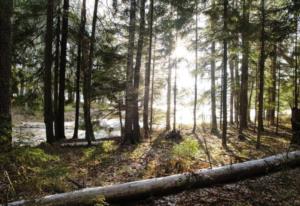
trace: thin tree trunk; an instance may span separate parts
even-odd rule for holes
[[[64,139],[65,137],[64,124],[64,116],[65,96],[65,80],[66,62],[67,48],[68,28],[68,22],[69,4],[69,0],[64,0],[63,7],[62,29],[61,46],[60,62],[59,89],[58,109],[57,116],[57,125],[56,138],[59,139]]]
[[[251,105],[253,93],[254,85],[254,80],[252,79],[251,83],[250,96],[249,94],[248,109],[247,108],[248,115],[247,113],[248,122],[251,122]]]
[[[235,85],[234,72],[234,65],[233,58],[231,58],[229,63],[230,71],[230,124],[233,125],[233,116],[234,100],[234,95],[235,91],[233,90],[235,90],[234,83]]]
[[[261,45],[260,52],[259,71],[259,91],[258,110],[258,124],[257,141],[256,148],[259,149],[260,147],[261,137],[261,133],[263,129],[263,110],[264,98],[263,100],[264,94],[264,76],[265,52],[265,0],[261,0],[261,34],[260,41]]]
[[[273,47],[272,65],[271,68],[271,77],[272,79],[270,91],[270,100],[269,107],[270,105],[269,112],[269,120],[271,125],[275,125],[275,113],[276,95],[276,82],[277,58],[277,47],[276,42]]]
[[[54,76],[54,109],[53,109],[55,117],[54,122],[55,137],[57,140],[58,122],[57,120],[58,116],[58,108],[59,90],[58,92],[59,86],[59,79],[60,73],[59,75],[60,48],[60,35],[61,31],[60,26],[60,4],[58,4],[57,13],[56,35],[55,50],[55,57]]]
[[[256,128],[258,116],[258,97],[259,93],[258,95],[259,91],[259,79],[258,81],[259,75],[258,69],[259,70],[258,66],[259,68],[258,64],[256,68],[256,72],[255,83],[256,81],[255,89],[256,93],[255,91],[255,115],[254,124]]]
[[[134,143],[132,135],[133,131],[133,107],[134,105],[132,104],[134,92],[133,94],[133,60],[134,44],[135,32],[136,10],[136,1],[134,0],[130,0],[130,11],[129,30],[128,51],[127,57],[127,61],[126,82],[126,106],[125,121],[124,138],[124,142],[126,143],[130,143],[128,142]]]
[[[84,89],[83,93],[84,99],[84,110],[85,130],[85,137],[89,143],[93,140],[95,140],[91,118],[90,110],[92,109],[90,108],[91,102],[91,78],[93,65],[94,51],[95,36],[96,26],[97,16],[98,4],[98,0],[95,0],[94,6],[94,10],[92,24],[92,32],[90,40],[89,58],[87,70],[85,70],[84,75],[84,83],[83,81],[84,86],[83,89]]]
[[[215,60],[216,54],[215,47],[215,43],[214,38],[211,43],[211,53],[210,57],[211,75],[211,132],[212,134],[216,134],[218,133],[218,129],[216,111],[216,86],[215,77],[216,67]],[[210,18],[210,26],[212,31],[216,30],[215,29],[214,25],[215,23],[215,19],[212,15]],[[215,8],[215,1],[213,0],[212,3],[212,7]]]
[[[52,53],[53,31],[53,10],[54,6],[53,4],[53,0],[48,0],[47,3],[47,21],[45,39],[44,61],[45,68],[44,69],[44,119],[46,131],[46,138],[48,143],[52,143],[55,141],[53,131],[53,118],[52,93]]]
[[[118,112],[120,125],[120,129],[121,137],[123,137],[124,133],[123,125],[122,116],[122,104],[123,100],[122,95],[120,95],[118,101]]]
[[[277,93],[277,109],[276,124],[276,134],[278,134],[279,123],[280,107],[280,81],[281,81],[280,77],[281,79],[280,75],[281,77],[280,70],[280,66],[278,63],[278,78]]]
[[[82,42],[84,34],[86,21],[86,0],[83,0],[82,2],[81,15],[81,19],[80,26],[78,34],[77,51],[77,60],[76,79],[76,97],[75,116],[75,123],[74,130],[73,139],[78,139],[79,118],[80,100],[80,81],[81,69],[82,49]]]
[[[294,107],[297,108],[298,108],[298,55],[297,51],[298,43],[298,18],[296,14],[296,31],[295,48],[295,63],[294,80]]]
[[[235,122],[238,128],[239,122],[239,116],[240,100],[240,83],[239,66],[239,62],[238,55],[235,55],[235,67],[234,65],[235,73],[235,116],[234,114],[235,118]]]
[[[167,88],[167,104],[166,121],[166,130],[170,130],[170,124],[171,108],[171,94],[172,80],[171,82],[172,78],[172,74],[171,59],[171,51],[170,51],[168,59],[168,72],[167,83],[168,81]]]
[[[249,42],[248,38],[249,16],[249,0],[243,0],[243,19],[245,26],[243,27],[242,34],[242,67],[241,80],[240,101],[240,108],[239,112],[240,116],[239,121],[239,136],[242,140],[243,138],[243,130],[247,128],[248,126],[248,121],[247,123],[248,117],[247,118],[248,110],[248,76],[249,56]]]
[[[13,12],[13,1],[5,0],[0,2],[0,62],[0,152],[6,152],[10,150],[12,145],[12,136],[11,131],[12,133],[11,112],[11,67],[12,45],[12,26],[11,19]]]
[[[152,134],[153,128],[153,122],[154,114],[153,116],[154,112],[153,110],[154,96],[154,88],[155,66],[155,53],[156,41],[156,37],[154,34],[154,41],[153,58],[152,68],[151,85],[151,92],[150,109],[150,131]]]
[[[197,125],[197,107],[198,87],[197,89],[198,83],[197,85],[198,77],[198,1],[196,0],[196,20],[195,37],[195,71],[194,94],[194,100],[193,117],[193,128],[192,132],[195,133]]]
[[[217,124],[216,109],[216,93],[215,76],[215,72],[216,68],[215,63],[215,54],[216,56],[215,47],[215,41],[213,41],[211,45],[211,113],[212,111],[211,118],[211,132],[212,134],[216,134],[218,130]]]
[[[144,138],[148,138],[149,136],[149,126],[148,122],[149,106],[150,85],[151,66],[152,54],[152,45],[153,27],[153,1],[155,0],[150,0],[150,9],[149,32],[149,41],[148,56],[148,60],[147,67],[145,73],[145,86],[144,103],[143,118],[144,134]]]
[[[177,122],[176,121],[177,105],[177,57],[175,56],[174,73],[174,85],[173,90],[174,94],[173,98],[174,103],[173,112],[173,131],[176,131],[176,126]],[[176,29],[175,40],[175,46],[177,42],[178,31]],[[178,15],[177,13],[176,15]]]
[[[134,143],[136,143],[140,141],[140,136],[139,115],[138,100],[139,102],[139,92],[140,76],[140,72],[143,48],[145,27],[145,0],[141,0],[140,3],[140,18],[139,35],[136,58],[136,63],[134,71],[134,96],[133,103],[134,107],[133,114],[133,139]]]
[[[223,104],[223,119],[222,138],[222,144],[225,148],[227,144],[227,37],[225,36],[223,40],[223,63],[223,96],[222,100]],[[227,11],[228,1],[226,0],[224,0],[224,14],[223,19],[224,17],[224,26],[223,30],[225,31],[225,34],[227,34]]]
[[[221,68],[220,73],[221,78],[220,93],[220,105],[219,120],[219,127],[222,132],[223,129],[222,128],[223,112],[223,78],[224,80],[223,68]]]

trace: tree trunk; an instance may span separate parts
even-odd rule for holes
[[[295,167],[300,165],[300,151],[295,151],[293,152],[285,153],[272,156],[261,159],[255,160],[209,169],[199,170],[192,173],[186,173],[157,178],[148,179],[120,184],[101,187],[85,188],[80,190],[48,196],[32,200],[21,200],[7,204],[10,206],[47,205],[65,205],[95,203],[98,197],[104,197],[106,202],[131,200],[137,198],[143,198],[147,196],[167,194],[171,192],[198,187],[203,188],[218,184],[231,182],[282,170],[287,167]]]
[[[291,117],[292,131],[293,135],[291,140],[291,144],[295,144],[300,145],[300,109],[296,108],[292,108],[292,119]]]
[[[299,96],[298,89],[298,53],[297,49],[298,45],[298,19],[297,15],[295,16],[296,20],[296,31],[295,48],[295,63],[294,80],[294,107],[297,108],[298,108],[298,100]]]
[[[150,9],[149,32],[149,43],[148,56],[148,60],[147,67],[145,73],[145,81],[144,100],[143,121],[144,131],[144,138],[148,138],[149,136],[149,126],[148,122],[149,104],[150,86],[151,65],[152,55],[152,45],[153,27],[153,1],[155,0],[150,0]]]
[[[235,88],[234,83],[235,85],[234,70],[234,62],[233,58],[231,58],[229,63],[230,71],[230,124],[233,125],[233,116],[234,100]]]
[[[91,118],[90,110],[91,100],[91,78],[93,65],[94,51],[95,36],[96,26],[97,16],[98,4],[98,0],[95,0],[94,7],[93,19],[92,24],[92,32],[90,40],[89,57],[87,70],[85,70],[84,75],[84,80],[83,84],[84,84],[83,90],[84,102],[84,110],[85,130],[85,137],[89,143],[93,140],[95,140]]]
[[[123,98],[121,94],[120,95],[118,101],[118,112],[120,125],[120,129],[121,137],[123,137],[124,133],[123,123],[122,116],[122,110]]]
[[[269,116],[268,118],[271,125],[275,125],[275,114],[276,96],[276,81],[277,63],[277,47],[276,43],[273,47],[272,63],[271,70],[271,86],[270,91],[269,112]]]
[[[192,132],[195,133],[197,125],[197,108],[198,88],[197,89],[198,83],[197,85],[198,77],[198,1],[196,0],[196,18],[195,35],[195,71],[194,93],[194,100],[193,117],[193,128]]]
[[[144,39],[145,16],[145,0],[141,0],[140,3],[140,18],[139,35],[136,58],[136,64],[134,70],[134,94],[133,103],[134,107],[133,114],[133,139],[134,143],[136,143],[140,141],[140,136],[139,115],[139,110],[138,106],[139,98],[139,93],[140,73],[141,63],[142,59],[142,55]]]
[[[154,96],[154,88],[155,66],[155,51],[156,41],[156,37],[154,34],[154,41],[153,58],[152,68],[151,85],[151,92],[150,113],[150,132],[154,131],[153,130],[153,122],[154,114],[153,116],[154,112],[153,110]]]
[[[69,4],[69,0],[64,0],[63,7],[62,29],[61,46],[60,66],[59,85],[59,92],[58,107],[57,120],[56,118],[57,124],[57,131],[55,132],[56,136],[56,139],[65,139],[64,122],[64,116],[65,96],[65,80],[66,62],[67,48],[68,28],[68,22]]]
[[[133,129],[132,124],[133,126],[133,108],[134,106],[132,102],[134,93],[133,92],[133,58],[134,46],[135,32],[136,10],[136,1],[134,0],[130,0],[130,10],[129,31],[129,35],[128,48],[127,61],[126,82],[126,107],[125,120],[124,141],[126,143],[134,143],[134,140],[132,135]]]
[[[248,76],[249,56],[249,42],[248,38],[249,20],[249,9],[250,5],[249,4],[249,0],[243,0],[243,19],[244,25],[242,31],[242,64],[241,80],[240,101],[240,108],[239,112],[240,116],[239,121],[239,136],[242,137],[243,135],[243,130],[247,128],[248,126],[248,121],[247,123],[248,117],[247,118],[248,110]]]
[[[177,105],[177,58],[175,55],[174,71],[174,82],[173,93],[174,91],[173,102],[174,106],[173,107],[173,131],[176,131],[176,126],[177,122],[176,121]],[[177,42],[178,31],[176,29],[175,40],[175,46]],[[178,15],[177,13],[176,15]]]
[[[251,122],[251,105],[253,93],[255,80],[252,79],[251,83],[251,87],[250,92],[248,103],[248,110],[247,108],[248,115],[247,113],[248,122]]]
[[[234,114],[235,118],[235,122],[238,127],[239,124],[239,115],[240,111],[239,113],[240,103],[240,83],[239,66],[239,62],[238,55],[235,55],[235,67],[234,65],[235,73],[235,116]]]
[[[259,90],[258,109],[258,126],[257,139],[257,143],[256,145],[257,149],[261,147],[260,146],[261,133],[263,129],[263,117],[264,91],[264,78],[265,50],[265,0],[261,0],[261,34],[260,41],[261,45],[260,52],[259,71]]]
[[[276,134],[278,134],[279,121],[280,109],[280,85],[281,79],[280,68],[280,64],[278,64],[278,78],[277,93],[277,108],[276,123]]]
[[[222,97],[223,109],[223,118],[222,137],[222,144],[225,148],[227,144],[227,36],[225,36],[223,40],[223,93]],[[226,35],[227,35],[227,11],[228,1],[226,0],[224,0],[223,5],[224,3],[224,12],[223,17],[224,23],[224,27],[223,29]]]
[[[81,69],[82,49],[82,42],[84,34],[86,21],[86,0],[83,0],[82,2],[81,15],[81,19],[80,26],[78,34],[77,51],[77,60],[76,79],[76,96],[75,115],[75,123],[74,130],[73,139],[78,139],[79,118],[80,102],[80,81]]]
[[[60,31],[61,33],[60,24],[60,4],[58,4],[57,13],[57,21],[56,30],[55,55],[54,77],[54,110],[53,108],[55,117],[54,122],[55,137],[57,140],[57,133],[56,133],[58,130],[58,120],[57,122],[58,114],[58,108],[59,90],[58,92],[59,84],[59,76],[60,76],[59,72],[59,68],[60,50]]]
[[[13,1],[0,1],[0,61],[0,152],[5,152],[11,149],[12,140],[12,136],[11,131],[12,133],[11,112],[11,67],[12,45],[11,41],[12,39],[12,28],[11,19],[13,12]]]
[[[255,127],[257,125],[258,113],[258,104],[259,88],[259,67],[258,69],[259,61],[258,64],[256,68],[255,84],[256,84],[255,87],[256,92],[254,93],[256,93],[255,98],[255,116],[254,123]]]
[[[172,85],[170,84],[172,84],[171,79],[172,81],[172,75],[171,58],[171,50],[168,57],[168,69],[167,86],[167,104],[166,121],[166,129],[167,131],[170,130],[170,125],[171,109],[171,89]]]
[[[218,129],[217,125],[216,108],[216,93],[215,76],[215,69],[216,71],[215,58],[216,53],[215,50],[215,42],[213,41],[211,45],[211,113],[212,111],[211,118],[211,133],[213,134],[217,134]]]
[[[44,118],[46,133],[46,138],[48,143],[52,143],[55,141],[53,131],[53,118],[52,93],[52,53],[53,31],[53,12],[54,4],[53,0],[48,0],[47,3],[47,17],[46,30],[45,39],[44,60],[44,66],[45,64],[44,73]]]

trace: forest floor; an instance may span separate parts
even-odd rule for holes
[[[52,145],[44,143],[38,146],[30,147],[17,147],[9,154],[0,157],[0,171],[4,169],[5,175],[0,175],[0,203],[13,200],[33,198],[56,193],[60,193],[93,186],[102,186],[169,175],[241,162],[261,158],[290,150],[291,129],[286,125],[282,124],[277,135],[274,127],[266,126],[261,140],[262,144],[259,150],[255,149],[256,141],[256,131],[252,126],[244,132],[246,139],[242,141],[238,139],[237,131],[234,125],[228,128],[228,148],[224,149],[218,136],[211,135],[209,126],[203,125],[197,129],[196,134],[192,134],[190,129],[184,127],[180,129],[183,139],[179,140],[166,139],[166,133],[162,131],[154,131],[151,139],[145,139],[138,145],[122,145],[119,140],[103,141],[100,145],[89,147],[61,147],[59,143]],[[282,173],[278,173],[263,177],[264,185],[260,179],[246,180],[239,183],[185,192],[177,195],[166,196],[162,198],[147,199],[147,201],[133,203],[139,205],[198,205],[254,205],[286,205],[295,205],[299,204],[299,200],[293,199],[294,195],[300,196],[299,183],[296,188],[292,185],[300,179],[299,169],[287,171]],[[16,123],[29,120],[22,115],[15,114]],[[264,194],[261,201],[271,201],[266,204],[256,202],[255,198]],[[271,195],[274,188],[274,197]],[[31,115],[33,120],[36,115]],[[283,194],[279,197],[277,193]],[[295,204],[290,201],[295,200]],[[254,198],[250,198],[252,194]]]
[[[235,127],[230,127],[228,134],[228,148],[224,149],[221,145],[221,139],[217,136],[211,135],[209,128],[204,125],[197,130],[197,134],[192,134],[190,129],[180,129],[183,139],[178,141],[167,139],[164,132],[155,131],[151,140],[143,140],[139,145],[121,145],[119,141],[103,141],[100,145],[89,147],[62,147],[58,144],[52,146],[44,143],[36,147],[23,147],[15,149],[10,158],[0,158],[0,162],[4,167],[12,183],[7,186],[6,175],[0,179],[0,202],[8,200],[39,197],[44,195],[65,192],[91,186],[102,186],[168,175],[240,162],[256,159],[288,151],[291,134],[289,127],[281,127],[278,135],[274,133],[275,128],[266,126],[262,139],[262,144],[259,150],[255,150],[256,136],[255,130],[251,128],[245,132],[246,139],[242,141],[238,140]],[[232,186],[225,186],[202,190],[195,197],[219,195],[208,201],[208,205],[218,201],[235,199],[229,194],[242,190],[248,182],[253,180],[246,181]],[[184,197],[194,196],[192,191],[178,196],[178,205],[184,205]],[[252,193],[244,191],[238,197],[243,198]],[[280,187],[281,183],[273,179],[276,187]],[[155,200],[164,204],[165,198]],[[288,178],[294,178],[292,174]],[[299,195],[299,187],[297,189]]]

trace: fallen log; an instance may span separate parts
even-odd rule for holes
[[[59,146],[64,147],[77,147],[88,146],[88,142],[84,139],[80,140],[68,140],[59,144],[61,145]],[[91,146],[95,146],[100,144],[104,141],[121,141],[121,137],[119,136],[110,136],[112,137],[107,137],[101,138],[97,140],[93,141],[91,141]]]
[[[35,200],[23,200],[14,202],[7,204],[10,206],[33,205],[66,205],[89,203],[104,195],[106,201],[113,201],[153,195],[160,195],[165,193],[193,187],[203,187],[210,186],[214,184],[224,183],[265,174],[289,167],[300,166],[300,151],[293,151],[295,152],[284,153],[261,159],[235,164],[209,169],[199,170],[194,173],[185,173],[163,177],[131,182],[109,186],[88,188],[83,189],[71,192],[64,193],[46,196]]]

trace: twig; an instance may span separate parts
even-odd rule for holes
[[[86,188],[84,187],[86,186],[82,184],[77,182],[77,181],[67,177],[66,180],[71,183],[78,187],[78,189]]]
[[[9,184],[11,187],[15,195],[16,192],[12,182],[7,171],[5,169],[4,174],[8,180]]]

